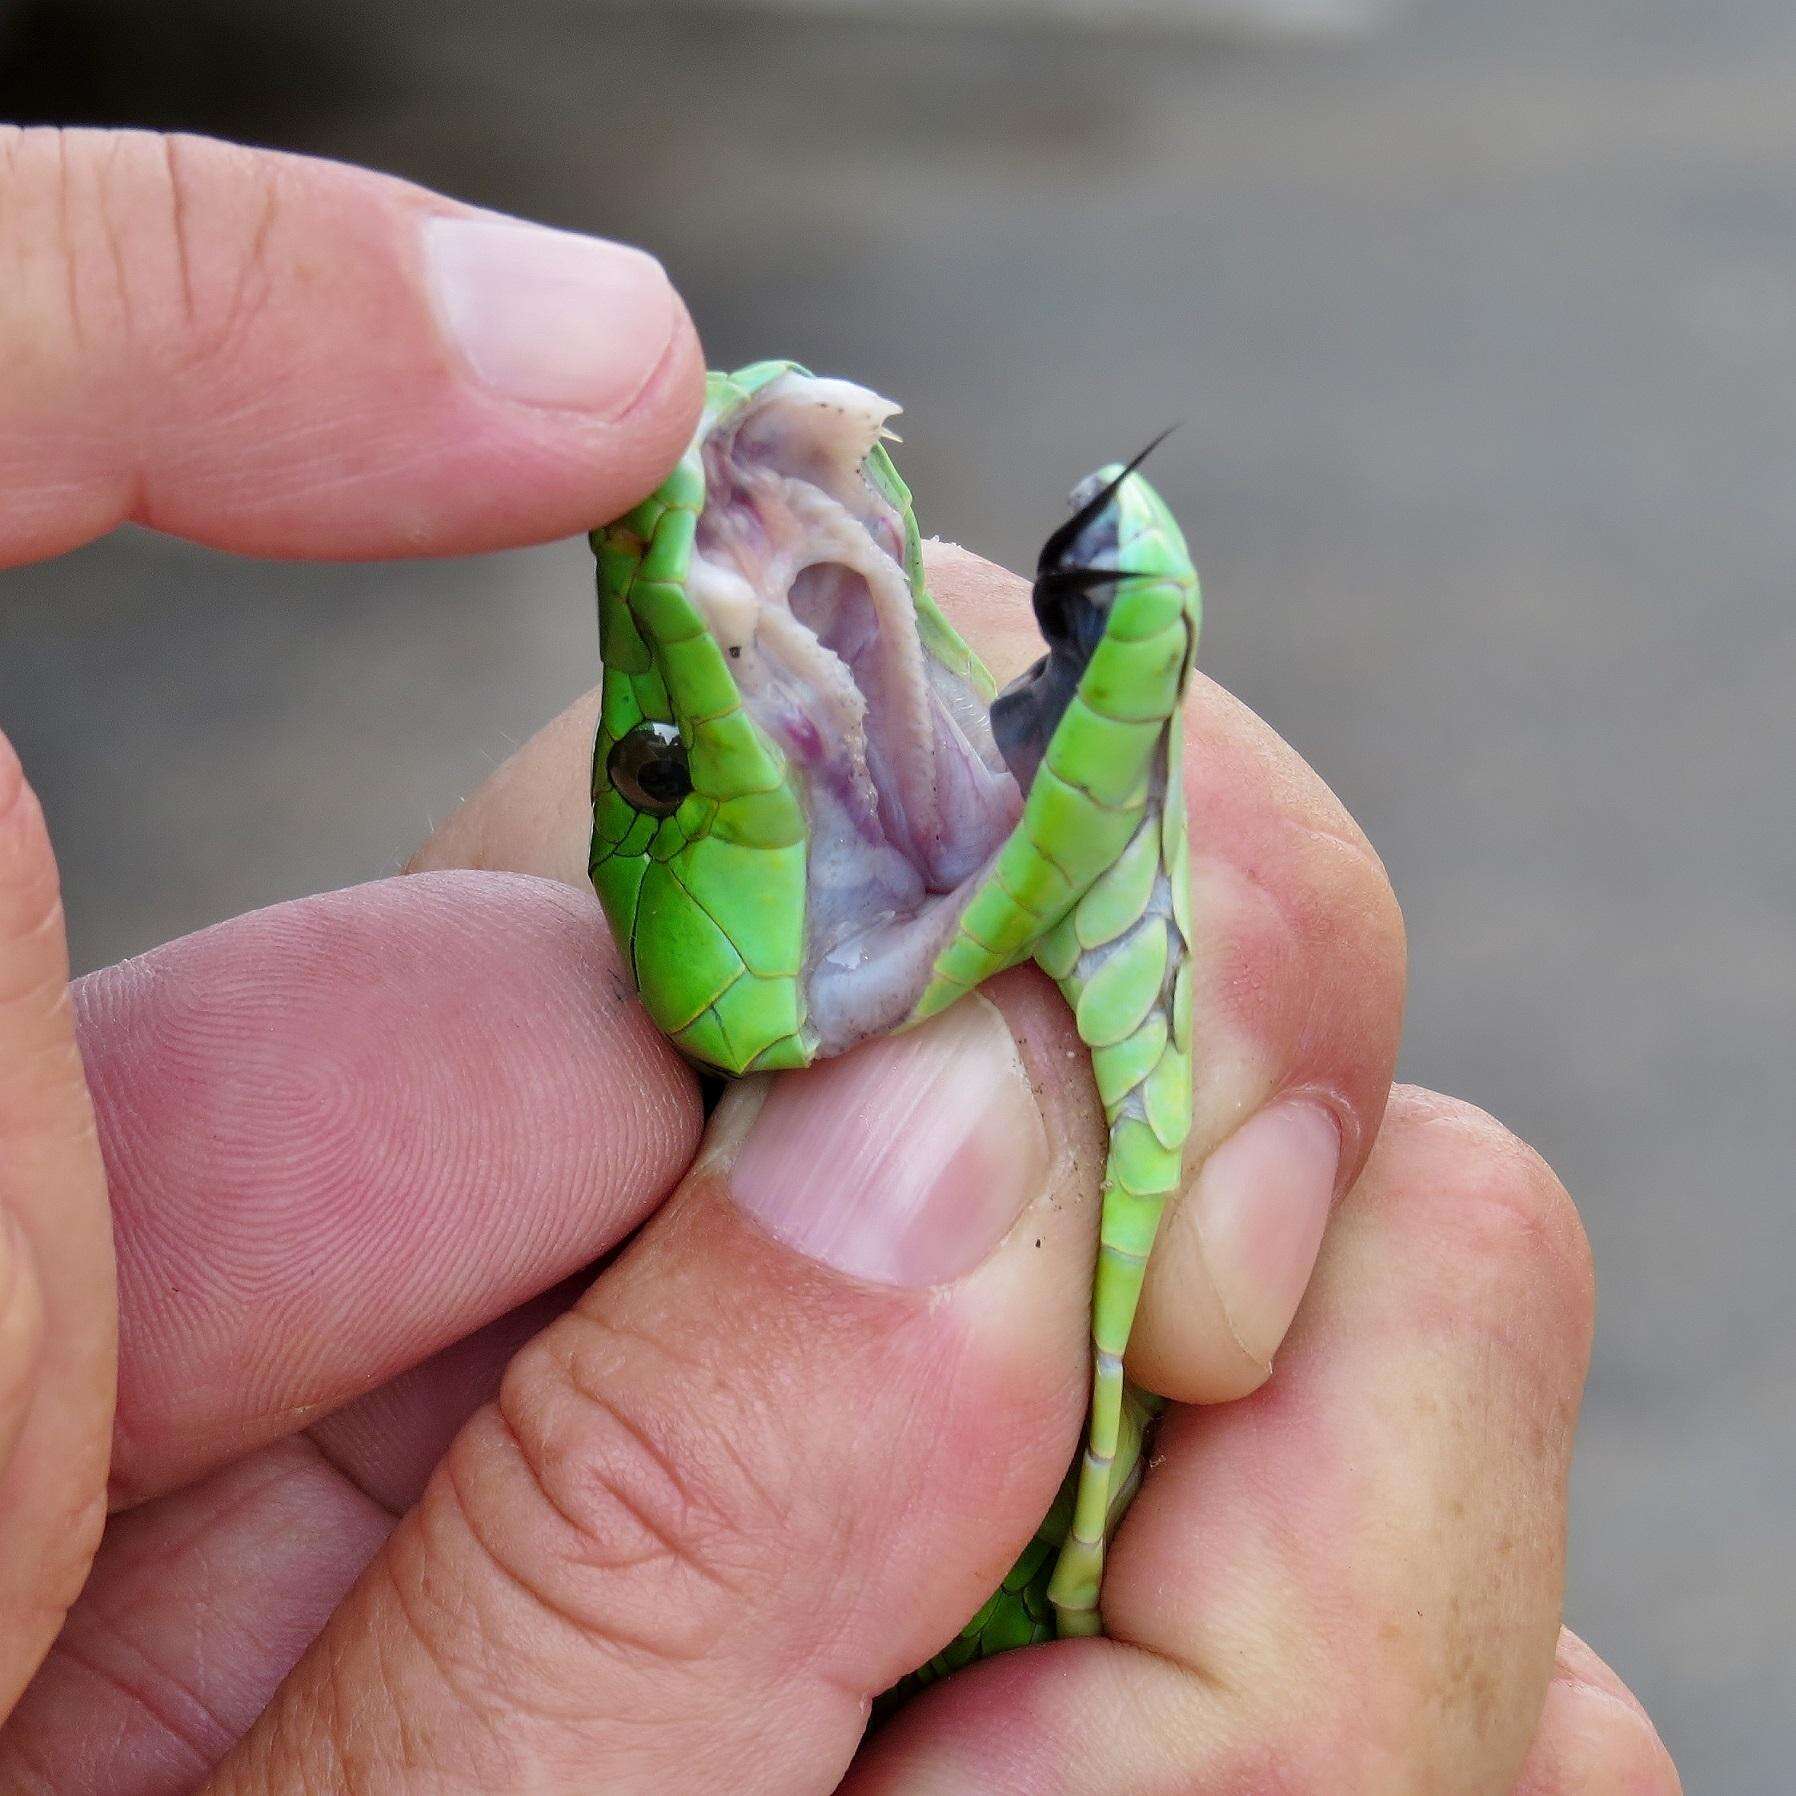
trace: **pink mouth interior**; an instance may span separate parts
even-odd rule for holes
[[[1021,794],[993,744],[983,696],[938,662],[922,642],[904,568],[902,520],[861,474],[861,463],[895,408],[863,387],[788,374],[771,384],[706,443],[707,503],[699,525],[690,589],[726,648],[747,710],[789,757],[810,821],[805,979],[810,1023],[821,1053],[835,1053],[900,1021],[914,1004],[971,891],[1020,814]]]

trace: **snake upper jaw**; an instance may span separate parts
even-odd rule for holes
[[[863,387],[791,372],[763,386],[738,412],[720,419],[704,443],[705,503],[697,528],[686,588],[726,652],[744,711],[777,749],[807,822],[803,986],[809,1029],[820,1057],[892,1028],[912,1010],[966,900],[1020,815],[1022,792],[997,747],[983,694],[926,642],[904,557],[907,517],[866,475],[864,461],[896,408]]]

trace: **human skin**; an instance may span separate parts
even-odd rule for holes
[[[1381,864],[1325,786],[1252,714],[1207,683],[1192,700],[1189,766],[1202,1023],[1191,1180],[1164,1234],[1131,1360],[1176,1399],[1104,1586],[1110,1637],[1011,1654],[948,1681],[860,1747],[867,1698],[938,1645],[1032,1529],[1078,1435],[1101,1123],[1078,1042],[1050,987],[1024,970],[922,1031],[730,1101],[705,1136],[694,1080],[636,1010],[583,877],[591,698],[550,723],[435,833],[408,875],[238,918],[69,987],[55,869],[43,819],[15,757],[0,759],[0,1557],[0,1787],[10,1791],[605,1790],[1670,1792],[1678,1780],[1646,1717],[1612,1672],[1559,1626],[1567,1462],[1592,1323],[1589,1257],[1570,1200],[1538,1157],[1469,1105],[1389,1085],[1403,995],[1402,927]],[[0,566],[67,550],[128,518],[230,550],[300,556],[464,553],[574,533],[634,502],[670,467],[697,414],[703,358],[681,306],[646,257],[511,225],[363,171],[149,134],[0,134]],[[942,601],[1001,674],[1026,651],[1020,583],[945,548],[932,569]],[[855,1190],[851,1239],[824,1200]]]

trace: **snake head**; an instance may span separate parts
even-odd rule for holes
[[[1031,603],[1048,652],[1007,687],[992,705],[992,728],[1003,758],[1024,792],[1030,789],[1041,760],[1108,633],[1115,599],[1123,584],[1168,575],[1180,588],[1187,621],[1187,652],[1179,683],[1187,679],[1194,656],[1198,620],[1196,583],[1182,578],[1189,561],[1180,532],[1162,498],[1136,470],[1169,433],[1164,431],[1125,464],[1110,464],[1089,474],[1070,494],[1071,515],[1049,535],[1039,555]]]
[[[1018,838],[1035,769],[1056,731],[1087,727],[1067,706],[1081,680],[1097,676],[1113,595],[1156,499],[1130,469],[1103,470],[1036,585],[1043,625],[1057,606],[1066,625],[1026,696],[993,708],[994,684],[927,593],[910,497],[881,444],[895,406],[860,385],[816,377],[787,362],[711,377],[701,428],[673,476],[634,512],[592,538],[599,562],[603,698],[595,759],[592,876],[641,997],[657,1024],[692,1058],[731,1074],[805,1064],[906,1024],[1002,966],[1027,958],[1053,911],[1018,908],[1008,895],[1054,861]],[[1010,887],[998,862],[1010,843]]]
[[[914,1002],[935,951],[952,927],[961,893],[1015,824],[1022,797],[992,742],[988,718],[992,682],[928,597],[909,497],[880,442],[895,407],[864,388],[773,362],[712,380],[701,428],[674,476],[635,512],[593,538],[599,559],[603,697],[595,766],[593,877],[642,998],[658,1024],[692,1057],[731,1073],[804,1063],[896,1026]]]

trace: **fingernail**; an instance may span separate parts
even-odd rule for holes
[[[1239,1345],[1256,1363],[1269,1364],[1286,1333],[1309,1281],[1333,1199],[1341,1152],[1341,1135],[1334,1115],[1315,1101],[1292,1098],[1254,1115],[1209,1156],[1188,1198],[1217,1295]]]
[[[774,1238],[815,1260],[856,1278],[917,1288],[954,1280],[986,1259],[1045,1183],[1049,1154],[1042,1120],[1012,1035],[991,1003],[975,996],[912,1032],[866,1044],[845,1058],[774,1081],[736,1154],[727,1178],[737,1204]]]
[[[448,333],[482,383],[516,401],[613,417],[625,411],[646,386],[673,334],[677,301],[660,263],[640,250],[605,240],[507,220],[438,216],[425,220],[425,246],[433,295]]]

